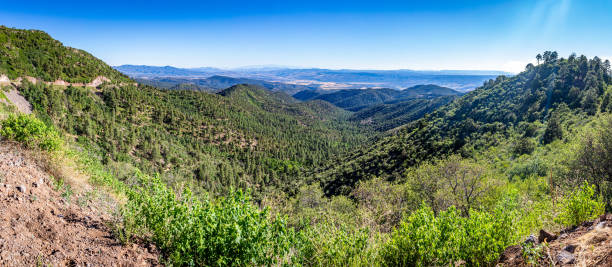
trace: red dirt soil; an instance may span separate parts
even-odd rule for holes
[[[106,200],[94,191],[76,193],[69,198],[62,196],[62,189],[57,189],[50,175],[42,169],[31,152],[22,149],[17,145],[0,141],[0,266],[145,266],[158,265],[158,254],[154,248],[135,244],[124,246],[114,238],[107,224],[111,218],[107,202],[115,202],[107,196]]]

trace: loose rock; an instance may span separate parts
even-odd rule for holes
[[[18,191],[22,192],[20,193],[25,193],[26,189],[26,186],[24,185],[20,185],[16,187]]]
[[[572,253],[574,253],[576,248],[578,247],[575,245],[569,244],[571,245],[567,245],[564,249],[566,251]]]
[[[569,252],[565,250],[563,250],[559,252],[556,257],[558,263],[563,264],[572,264],[575,262],[575,258],[572,253]]]
[[[526,240],[522,243],[528,244],[526,243],[531,243],[535,244],[536,243],[536,239],[534,235],[530,235],[530,236],[526,238]]]
[[[543,230],[540,230],[538,239],[538,243],[541,243],[545,241],[548,242],[550,242],[556,239],[557,237],[557,236],[542,229]]]

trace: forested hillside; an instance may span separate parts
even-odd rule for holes
[[[362,124],[371,126],[377,131],[386,131],[406,124],[424,117],[425,115],[434,111],[438,108],[447,104],[457,98],[457,96],[442,96],[431,99],[418,98],[407,100],[400,100],[390,101],[384,104],[373,105],[362,109],[354,113],[349,119],[353,121],[357,121]]]
[[[303,170],[320,164],[327,159],[365,142],[368,135],[355,124],[345,120],[349,115],[345,111],[323,102],[299,103],[289,96],[246,85],[240,85],[229,88],[218,94],[190,91],[161,90],[145,86],[104,86],[96,93],[84,88],[74,87],[60,89],[40,84],[26,84],[20,90],[43,119],[78,137],[80,142],[92,147],[104,158],[104,162],[128,162],[149,173],[159,172],[171,183],[185,182],[194,184],[207,191],[220,193],[230,188],[257,188],[262,191],[267,187],[289,188],[301,182],[299,177]]]
[[[98,76],[104,76],[113,81],[129,81],[129,78],[113,69],[100,60],[94,57],[85,51],[64,46],[58,41],[50,37],[47,33],[36,30],[21,30],[0,26],[0,68],[0,73],[5,74],[12,79],[28,76],[32,77],[39,78],[45,81],[53,81],[60,79],[68,82],[89,83]]]
[[[443,96],[454,96],[462,94],[452,89],[433,85],[419,85],[402,90],[398,90],[385,88],[381,89],[351,89],[334,91],[330,92],[323,90],[309,91],[311,90],[302,91],[295,94],[294,97],[300,100],[323,100],[331,103],[339,107],[352,111],[358,111],[371,106],[404,100],[415,99],[419,98],[422,99],[433,98]]]
[[[414,166],[422,162],[456,153],[471,157],[477,151],[498,144],[517,132],[524,135],[531,142],[546,144],[563,137],[559,121],[573,114],[581,116],[591,116],[600,111],[608,111],[610,107],[610,63],[597,58],[588,59],[584,56],[571,55],[568,59],[558,57],[557,52],[546,52],[543,57],[543,62],[536,66],[529,64],[524,72],[512,77],[500,76],[434,112],[422,119],[408,124],[399,132],[371,146],[367,146],[355,152],[351,156],[330,164],[328,169],[318,174],[324,181],[327,194],[336,194],[355,185],[357,181],[375,176],[391,180],[399,178],[407,167]],[[547,127],[545,132],[537,132],[538,124]]]

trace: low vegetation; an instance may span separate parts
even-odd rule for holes
[[[27,147],[34,148],[36,147],[45,150],[50,151],[57,150],[62,142],[57,131],[55,131],[52,127],[48,126],[38,119],[31,115],[11,115],[0,123],[0,135],[6,139],[24,143]]]

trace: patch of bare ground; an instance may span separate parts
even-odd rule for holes
[[[145,266],[158,265],[158,254],[155,248],[137,244],[123,245],[114,238],[108,223],[111,219],[110,211],[115,202],[108,195],[84,186],[74,185],[71,190],[66,186],[55,182],[48,167],[41,163],[39,153],[23,150],[19,145],[7,142],[0,142],[0,266]]]
[[[27,114],[31,114],[32,112],[32,106],[16,89],[12,88],[12,89],[5,93],[5,94],[7,98],[12,104],[16,106],[19,112]]]
[[[612,266],[612,214],[607,214],[601,216],[593,221],[586,222],[577,227],[568,228],[556,234],[541,231],[537,241],[535,242],[542,242],[546,239],[548,245],[543,247],[542,256],[539,260],[538,265],[543,266]],[[523,251],[520,245],[516,245],[507,248],[501,257],[497,266],[533,266],[527,264],[522,255]]]

